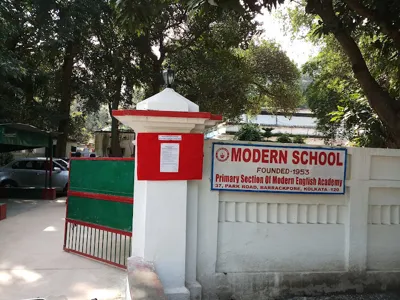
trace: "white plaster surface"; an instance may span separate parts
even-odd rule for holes
[[[134,240],[132,251],[132,256],[142,256],[145,260],[154,262],[156,269],[167,295],[171,292],[173,294],[171,299],[189,299],[189,293],[185,286],[186,236],[186,229],[187,181],[135,181],[135,201],[133,233]],[[180,291],[184,291],[184,294],[175,294]]]
[[[165,88],[164,90],[140,102],[136,106],[137,110],[146,110],[169,111],[197,112],[199,112],[199,106],[188,99],[184,97],[170,88]]]
[[[220,223],[218,233],[219,237],[218,242],[217,265],[216,272],[273,272],[277,271],[288,272],[311,271],[343,271],[345,267],[345,258],[344,225],[318,225],[300,224],[296,225],[286,224],[270,224],[226,222]]]
[[[369,225],[368,228],[367,265],[367,270],[377,270],[381,271],[390,270],[400,270],[400,225]]]
[[[60,299],[77,300],[98,298],[98,300],[109,299],[125,299],[126,272],[116,268],[72,254],[64,252],[62,248],[63,244],[65,207],[65,202],[54,202],[39,200],[41,201],[29,201],[26,205],[31,206],[26,210],[20,207],[14,212],[10,211],[9,218],[0,222],[0,300],[23,299],[37,297],[44,297],[50,300]],[[24,205],[23,203],[17,203],[14,207]]]
[[[339,292],[349,290],[362,291],[365,285],[375,284],[379,289],[398,285],[398,271],[400,267],[400,237],[398,228],[400,221],[400,154],[398,150],[349,148],[345,195],[287,195],[268,193],[244,193],[210,191],[212,141],[207,140],[204,147],[203,179],[194,185],[183,182],[135,182],[134,238],[133,253],[154,262],[166,292],[170,294],[170,299],[188,299],[188,294],[184,284],[187,279],[187,286],[201,284],[204,299],[264,299],[290,292],[302,294],[307,293]],[[206,123],[205,119],[137,117],[121,116],[119,120],[139,132],[192,132],[202,130]],[[178,97],[171,97],[172,91],[168,89],[137,105],[139,109],[190,111],[189,103]]]
[[[191,226],[187,226],[187,215],[196,217],[197,211],[197,189],[194,185],[188,194],[188,181],[142,181],[136,180],[134,193],[135,205],[133,220],[133,238],[132,255],[141,257],[147,261],[153,262],[168,298],[176,300],[184,299],[188,300],[191,294],[185,285],[186,280],[199,295],[199,290],[196,279],[196,257],[197,223],[195,218]],[[126,115],[117,117],[119,121],[135,130],[139,134],[145,132],[180,133],[201,132],[206,127],[216,123],[205,118],[167,117],[130,116]],[[168,87],[161,92],[137,104],[137,110],[147,110],[189,112],[199,112],[199,106],[180,95]],[[190,239],[188,259],[188,264],[186,264],[187,250],[187,238]],[[187,210],[188,198],[191,198],[191,205]],[[187,236],[187,232],[193,233],[193,236]],[[141,159],[137,154],[136,156],[137,161]]]
[[[197,257],[197,279],[202,286],[204,299],[228,299],[232,298],[249,299],[263,299],[267,296],[277,296],[284,292],[303,293],[344,291],[351,288],[361,292],[366,287],[373,285],[377,289],[385,287],[400,274],[400,201],[400,151],[391,149],[377,149],[349,148],[345,195],[290,195],[267,193],[219,192],[210,190],[211,164],[211,151],[212,141],[208,140],[205,144],[203,179],[199,184]]]

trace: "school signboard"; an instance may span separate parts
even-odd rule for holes
[[[213,143],[212,175],[211,190],[258,192],[293,193],[324,194],[345,194],[345,181],[347,150],[340,148],[322,148],[258,145],[249,145],[218,143]]]

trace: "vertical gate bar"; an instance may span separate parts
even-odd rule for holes
[[[92,246],[92,254],[94,257],[95,253],[95,244],[96,246],[95,241],[96,243],[95,229],[92,228],[92,237],[93,241]],[[93,232],[94,230],[94,234]]]
[[[107,258],[110,262],[112,258],[112,244],[113,238],[112,233],[108,233],[109,235],[109,246],[107,252],[108,250],[108,256]]]
[[[75,224],[74,223],[73,229],[74,233],[73,240],[73,248],[71,249],[75,250],[76,242],[77,225]]]
[[[92,237],[91,232],[92,234],[92,229],[90,226],[89,231],[89,239],[90,243],[89,248],[89,254],[92,255],[92,249],[91,251],[92,247]]]
[[[113,255],[114,251],[113,244],[113,242],[115,247],[115,242],[114,233],[111,233],[111,250],[110,261],[114,262],[114,258]]]
[[[111,261],[112,257],[112,248],[113,236],[111,232],[110,235],[110,239],[109,244],[110,242],[109,253],[108,252],[109,256],[108,260]]]
[[[79,249],[81,249],[77,251],[83,252],[82,251],[82,235],[83,237],[82,233],[83,229],[81,225],[80,227],[81,229],[79,233],[80,237],[79,244]]]
[[[128,253],[130,253],[131,249],[131,247],[132,237],[128,237],[129,239],[129,244]]]
[[[93,256],[97,255],[96,254],[96,244],[97,234],[97,230],[98,229],[94,228],[93,239],[94,237],[93,248]]]
[[[105,259],[107,259],[108,245],[108,232],[104,232],[106,236],[106,240],[105,245],[106,245],[105,250]]]
[[[92,246],[92,254],[94,257],[95,253],[95,241],[96,243],[95,229],[92,228],[92,237],[93,241]]]
[[[96,228],[96,232],[98,231],[98,234],[96,234],[97,238],[97,256],[99,256],[100,250],[100,235],[101,231],[100,229],[98,230]]]
[[[118,238],[118,234],[115,234],[114,249],[115,247],[114,254],[115,252],[114,261],[116,264],[117,260],[117,246]]]
[[[71,248],[72,235],[73,231],[71,230],[72,226],[72,225],[69,221],[68,223],[68,237],[67,246],[68,244],[67,248]]]
[[[77,224],[75,224],[75,241],[74,250],[77,250],[78,248],[78,238],[79,240],[78,232],[79,228]]]
[[[85,250],[85,244],[86,244],[85,242],[86,238],[85,240],[86,235],[85,234],[85,230],[87,227],[88,226],[84,226],[83,229],[83,238],[82,249],[82,253],[86,253]]]
[[[86,239],[87,243],[86,249],[86,253],[90,254],[90,241],[89,237],[90,227],[87,227]]]
[[[88,241],[88,231],[89,227],[86,226],[85,241],[86,241],[85,245],[86,243],[85,250],[86,255],[88,252],[87,253]]]
[[[97,240],[97,244],[96,242],[95,240],[96,245],[95,243],[95,255],[99,256],[98,255],[100,250],[99,249],[99,244],[98,246],[100,238],[99,230],[97,229],[95,229],[95,237]],[[97,248],[97,252],[96,249],[96,247]],[[96,246],[97,245],[97,247]]]
[[[66,222],[65,238],[64,242],[64,246],[67,250],[69,247],[68,247],[69,245],[69,237],[70,239],[69,230],[69,224],[66,220],[65,222]]]
[[[103,231],[101,231],[101,239],[100,243],[101,242],[100,246],[101,248],[101,252],[100,257],[103,258],[104,258],[104,241],[106,237],[105,232]]]
[[[124,257],[123,255],[124,262],[123,260],[125,266],[127,254],[127,236],[124,236]]]
[[[93,234],[93,256],[95,256],[96,252],[96,245],[97,231],[95,227],[93,230],[92,236]]]
[[[69,239],[69,246],[68,248],[72,249],[72,243],[74,235],[73,235],[74,233],[73,228],[73,224],[70,222],[68,222],[69,226],[69,236],[70,234]]]
[[[96,237],[93,232],[94,231],[93,229],[95,228],[92,228],[92,254],[94,257],[94,251],[95,247]]]
[[[76,244],[76,248],[75,250],[79,251],[79,247],[80,233],[80,225],[77,225],[76,223],[76,229],[77,237]]]
[[[80,225],[76,225],[76,231],[77,235],[76,248],[75,250],[79,251],[79,247],[80,233]]]
[[[122,235],[118,235],[120,236],[120,241],[119,246],[120,244],[119,251],[119,258],[118,263],[121,264],[122,247]]]
[[[123,263],[125,266],[125,259],[126,245],[126,237],[124,234],[123,252]],[[122,240],[121,243],[122,245]]]
[[[75,250],[79,250],[79,246],[80,232],[80,226],[76,224],[76,239],[77,237],[76,242]]]
[[[101,238],[101,252],[100,257],[103,258],[103,254],[104,244],[104,236],[102,233]]]
[[[89,254],[90,254],[90,242],[89,235],[90,227],[87,227],[86,232],[86,253]],[[89,253],[88,251],[89,248]]]

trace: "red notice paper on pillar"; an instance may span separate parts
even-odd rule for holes
[[[137,164],[137,174],[138,180],[201,180],[202,176],[203,156],[204,134],[161,133],[139,133],[136,140],[137,152],[136,162]]]

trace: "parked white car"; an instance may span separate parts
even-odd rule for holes
[[[33,158],[24,158],[15,160],[5,166],[0,168],[0,187],[36,187],[41,188],[45,187],[45,179],[46,171],[45,167],[47,159],[43,158],[31,157]],[[52,186],[59,192],[67,190],[69,177],[69,172],[67,167],[63,166],[56,158],[53,162],[52,179]]]

